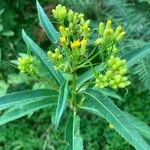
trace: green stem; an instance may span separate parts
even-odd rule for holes
[[[77,71],[73,70],[72,77],[72,98],[73,106],[77,107],[76,94],[76,72]]]
[[[81,68],[88,63],[92,61],[95,57],[99,55],[100,51],[98,51],[94,56],[89,59],[84,63],[77,67],[79,68],[77,69]]]

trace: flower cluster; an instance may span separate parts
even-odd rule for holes
[[[90,28],[89,29],[89,24],[90,22],[88,20],[86,21],[83,14],[76,13],[71,10],[67,10],[65,6],[58,5],[55,9],[52,10],[53,16],[57,21],[58,22],[60,35],[59,42],[61,47],[62,47],[70,58],[68,58],[68,60],[72,60],[76,63],[78,64],[82,62],[84,57],[84,55],[86,51],[87,44]],[[69,59],[72,58],[74,59]]]
[[[126,78],[127,69],[126,62],[125,60],[121,60],[121,59],[117,57],[111,56],[107,63],[107,66],[108,68],[105,74],[106,75],[99,74],[99,75],[96,79],[96,87],[104,88],[105,87],[110,87],[114,89],[120,88],[124,88],[130,84],[130,81],[129,83],[127,76]]]
[[[112,21],[108,20],[105,26],[103,22],[100,23],[98,28],[99,32],[99,36],[93,45],[94,50],[89,54],[90,58],[87,60],[88,55],[85,55],[87,48],[87,44],[89,37],[90,30],[89,25],[90,21],[84,19],[84,15],[79,13],[73,12],[71,9],[67,10],[66,7],[59,4],[56,8],[52,10],[53,16],[58,24],[58,28],[60,35],[58,41],[56,50],[51,50],[47,52],[48,57],[52,62],[54,64],[54,68],[63,72],[71,74],[76,73],[77,69],[82,68],[89,66],[93,67],[92,66],[92,61],[96,56],[100,54],[101,58],[100,62],[106,66],[103,70],[103,72],[97,75],[95,81],[95,86],[101,88],[110,87],[114,89],[124,88],[130,84],[126,75],[127,71],[126,61],[120,59],[117,55],[119,51],[117,47],[117,43],[124,37],[125,33],[119,25],[115,30],[111,27]],[[33,63],[33,59],[30,55],[22,58],[18,58],[18,68],[22,73],[33,74],[38,73]],[[94,54],[95,50],[99,50],[98,53]],[[97,46],[94,48],[95,44]]]
[[[26,56],[24,57],[19,57],[18,60],[18,69],[19,69],[21,73],[29,74],[33,75],[36,74],[37,71],[33,63],[33,58],[30,56]]]
[[[99,25],[99,38],[95,41],[95,45],[102,47],[101,48],[101,49],[105,49],[108,53],[109,54],[115,54],[119,51],[118,50],[116,47],[117,42],[121,40],[123,40],[121,39],[125,36],[125,32],[123,30],[122,32],[122,27],[120,26],[118,26],[114,31],[111,26],[112,22],[111,20],[108,20],[106,24],[106,27],[102,21]]]
[[[49,51],[47,53],[50,60],[54,63],[55,67],[55,69],[60,69],[65,70],[65,65],[63,63],[63,56],[58,48],[57,49],[56,47],[55,52]]]

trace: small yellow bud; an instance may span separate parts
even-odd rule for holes
[[[85,39],[84,38],[81,42],[81,55],[85,55],[84,54],[86,50],[87,40]]]
[[[117,36],[121,33],[122,27],[120,26],[118,26],[115,31],[115,37],[119,37]]]
[[[60,51],[57,47],[55,50],[55,53],[60,54]]]
[[[105,29],[104,34],[104,38],[111,38],[112,37],[114,33],[113,29]]]
[[[104,23],[102,22],[100,22],[99,27],[99,34],[102,35],[103,35],[104,29]]]
[[[113,85],[112,87],[113,89],[117,89],[118,88],[117,85]]]
[[[73,18],[73,11],[70,9],[68,12],[67,16],[69,21],[71,22]]]
[[[114,129],[114,125],[110,123],[108,127],[111,129]]]
[[[60,37],[60,42],[61,44],[65,44],[66,42],[66,37],[64,36],[62,37]]]
[[[48,51],[47,54],[50,59],[52,58],[52,54],[54,54],[50,51]]]
[[[65,30],[66,29],[62,26],[61,27],[60,25],[59,30],[62,34]]]
[[[58,59],[62,59],[62,55],[60,54],[58,57]]]
[[[106,73],[106,75],[108,78],[112,76],[113,74],[114,73],[110,70],[109,69]]]
[[[123,30],[117,37],[116,39],[117,41],[122,40],[122,39],[125,35],[125,32]]]
[[[127,68],[121,68],[119,71],[120,74],[123,75],[127,73]]]
[[[125,88],[126,86],[126,84],[125,83],[121,83],[117,86],[120,88]]]
[[[88,24],[86,22],[83,26],[83,30],[84,32],[88,32],[89,30]]]
[[[106,29],[109,29],[111,27],[112,21],[109,19],[106,24]]]

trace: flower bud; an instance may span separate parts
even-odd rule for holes
[[[122,27],[120,26],[118,26],[115,31],[115,37],[119,37],[118,36],[121,32],[122,31]]]
[[[106,24],[106,29],[112,28],[111,27],[112,21],[109,19]]]
[[[119,41],[125,36],[125,32],[123,31],[117,36],[116,40]]]
[[[99,34],[102,35],[103,35],[104,29],[104,23],[102,22],[100,22],[99,27]]]

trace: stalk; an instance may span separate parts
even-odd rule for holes
[[[74,71],[72,75],[72,98],[73,106],[77,107],[75,106],[77,106],[76,95],[76,72]]]

